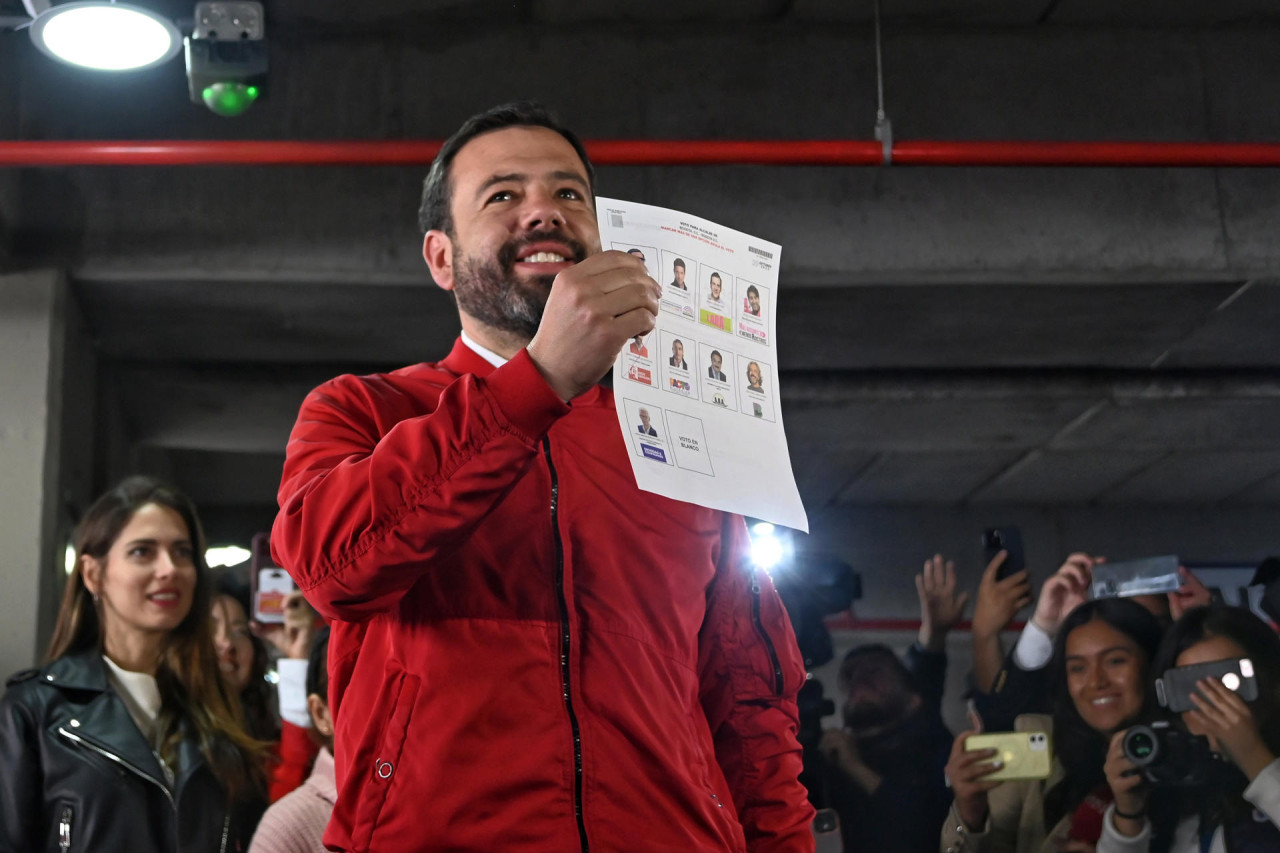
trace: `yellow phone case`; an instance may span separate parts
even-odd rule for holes
[[[1000,732],[996,733],[972,735],[966,741],[965,751],[992,749],[998,750],[991,760],[1001,760],[1005,766],[983,779],[992,781],[1042,779],[1049,777],[1053,758],[1050,736],[1045,732]]]

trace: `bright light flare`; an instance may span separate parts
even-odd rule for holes
[[[750,538],[750,557],[754,565],[762,569],[771,575],[787,567],[792,557],[792,544],[788,530],[777,528],[774,524],[762,521],[749,524]]]
[[[250,551],[242,547],[233,545],[208,548],[205,553],[206,563],[209,568],[236,565],[248,559],[251,555]]]
[[[137,70],[157,65],[175,56],[180,47],[180,33],[171,22],[145,9],[121,3],[74,2],[53,7],[39,16],[31,26],[31,37],[38,48],[55,59],[73,65],[96,70],[113,71]]]

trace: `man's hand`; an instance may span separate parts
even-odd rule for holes
[[[937,652],[944,650],[946,634],[960,621],[969,596],[967,592],[956,594],[955,568],[953,561],[945,561],[939,553],[931,559],[925,561],[922,574],[916,575],[915,580],[920,605],[921,623],[918,639],[923,648]]]
[[[997,575],[1007,556],[1007,552],[1001,551],[992,560],[985,569],[979,586],[972,624],[972,634],[983,638],[997,635],[1011,621],[1018,611],[1031,602],[1031,591],[1027,570],[1024,569],[997,581]]]
[[[1180,566],[1179,573],[1182,580],[1182,586],[1176,591],[1168,594],[1168,598],[1171,618],[1176,621],[1188,610],[1200,606],[1206,606],[1210,604],[1212,599],[1211,593],[1190,570]]]
[[[1093,566],[1104,561],[1103,557],[1095,558],[1080,551],[1070,555],[1054,575],[1043,584],[1032,620],[1048,637],[1055,638],[1063,621],[1078,606],[1088,600]]]
[[[857,746],[857,741],[853,734],[843,729],[829,729],[824,731],[819,744],[819,752],[830,762],[836,766],[868,794],[874,794],[883,778],[864,763]]]
[[[555,392],[567,402],[590,389],[605,375],[627,341],[653,331],[658,313],[661,288],[647,273],[644,263],[633,255],[611,250],[591,256],[556,276],[537,332],[527,347],[531,359]]]

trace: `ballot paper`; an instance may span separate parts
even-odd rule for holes
[[[602,247],[641,255],[650,275],[663,287],[656,328],[642,339],[629,341],[618,355],[613,374],[616,408],[639,488],[650,492],[807,531],[808,523],[791,468],[780,405],[777,359],[776,316],[780,246],[685,213],[637,203],[597,198]]]

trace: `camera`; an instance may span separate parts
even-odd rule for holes
[[[1206,737],[1188,733],[1173,727],[1166,721],[1159,721],[1146,725],[1137,725],[1127,730],[1122,743],[1123,753],[1134,765],[1141,769],[1146,779],[1153,785],[1170,787],[1199,786],[1209,781],[1216,760],[1211,751]]]

